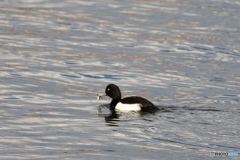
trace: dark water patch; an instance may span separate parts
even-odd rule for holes
[[[199,149],[199,147],[202,148],[206,148],[211,149],[212,147],[207,146],[199,144],[194,144],[183,142],[183,140],[170,140],[168,139],[156,138],[155,137],[151,139],[164,142],[170,142],[171,143],[184,145],[189,146],[193,146]]]
[[[15,76],[19,76],[19,77],[23,75],[16,73],[10,73],[10,75]]]
[[[175,106],[157,106],[160,110],[160,112],[173,112],[179,109],[179,107]]]
[[[61,76],[69,78],[81,78],[79,76],[67,74],[60,74]]]
[[[208,48],[203,46],[193,46],[193,48],[197,50],[201,50],[205,52],[212,51],[212,48]]]
[[[180,109],[191,111],[205,111],[218,112],[223,111],[218,109],[217,109],[209,107],[210,108],[206,107],[208,108],[200,107],[196,107],[198,108],[194,107],[184,106],[185,107],[180,107]]]
[[[190,111],[210,111],[217,112],[222,111],[222,110],[214,108],[209,107],[209,108],[207,107],[203,108],[205,107],[199,107],[183,106],[184,107],[178,106],[157,106],[160,108],[160,112],[168,112],[181,111],[185,111],[183,110]]]
[[[220,77],[212,77],[214,78],[210,79],[210,81],[215,82],[222,83],[226,81],[224,78]]]
[[[165,53],[163,52],[168,53],[172,52],[174,51],[170,50],[164,49],[166,50],[160,50],[160,54],[161,52]]]
[[[113,74],[104,74],[98,75],[100,74],[93,75],[80,73],[78,74],[84,77],[96,79],[107,79],[116,80],[120,80],[129,78],[133,78],[135,76],[128,76]]]
[[[232,146],[226,145],[222,145],[216,144],[218,145],[214,144],[209,144],[212,146],[214,146],[218,148],[224,148],[228,150],[240,150],[240,147]]]
[[[219,53],[224,54],[238,58],[240,57],[240,53],[234,53],[230,51],[225,51],[227,52],[221,51],[219,51]]]
[[[183,51],[191,51],[191,49],[189,48],[179,47],[176,49]]]
[[[213,125],[213,124],[205,122],[200,122],[196,124],[208,125]]]
[[[74,62],[72,62],[68,61],[70,62],[65,62],[66,64],[71,65],[76,65],[78,63]]]
[[[84,77],[91,78],[97,79],[106,77],[103,75],[96,75],[84,74],[80,73],[78,74]],[[109,77],[112,77],[112,75],[110,76],[109,74]]]
[[[177,83],[176,84],[172,83],[169,83],[169,86],[175,87],[188,88],[189,88],[189,85],[185,84],[181,84]],[[184,71],[185,71],[185,70],[184,69]]]
[[[19,100],[19,98],[15,97],[6,97],[3,99],[8,100]]]

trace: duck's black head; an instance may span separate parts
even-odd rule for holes
[[[106,95],[113,99],[113,100],[117,100],[117,101],[121,100],[121,93],[119,87],[113,84],[109,84],[106,88],[105,91]]]

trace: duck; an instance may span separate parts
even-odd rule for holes
[[[154,111],[158,110],[158,106],[157,108],[153,103],[146,99],[138,96],[134,96],[122,98],[121,93],[121,92],[118,86],[114,84],[108,84],[105,90],[105,92],[106,96],[110,97],[112,100],[110,104],[110,109],[114,111],[116,111],[114,110],[126,112],[129,111],[145,111],[149,112],[150,111]]]

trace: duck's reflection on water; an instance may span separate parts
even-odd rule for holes
[[[122,115],[120,114],[115,111],[110,110],[110,105],[108,104],[102,104],[104,105],[100,105],[98,108],[98,114],[97,112],[98,117],[104,117],[105,119],[106,124],[110,126],[119,126],[117,122],[119,121],[119,117]]]

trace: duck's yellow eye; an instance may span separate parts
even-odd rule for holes
[[[110,91],[110,88],[106,89],[109,91]]]

